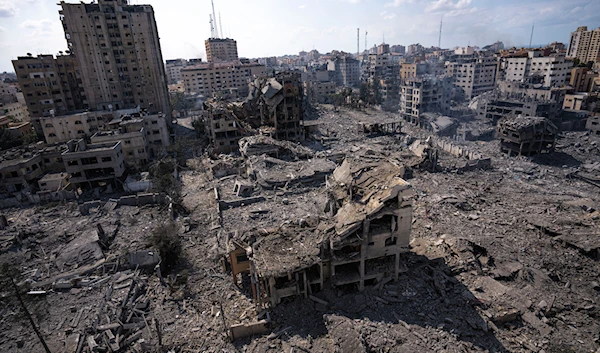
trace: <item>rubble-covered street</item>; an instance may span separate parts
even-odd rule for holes
[[[311,132],[302,144],[261,139],[250,140],[239,155],[191,157],[180,173],[183,212],[158,196],[131,198],[115,196],[98,202],[47,204],[29,208],[1,210],[8,223],[2,231],[0,262],[13,264],[20,270],[19,284],[29,288],[24,300],[51,352],[530,352],[597,352],[600,346],[599,293],[600,188],[584,176],[598,173],[600,158],[597,140],[583,132],[560,133],[553,153],[519,158],[501,152],[500,141],[451,142],[492,163],[482,169],[462,167],[469,161],[436,148],[437,153],[427,152],[427,133],[402,121],[402,134],[389,127],[373,134],[373,125],[400,121],[392,115],[373,110],[362,112],[321,105],[309,122]],[[387,161],[398,167],[411,187],[412,221],[409,251],[399,253],[401,270],[395,282],[388,270],[374,281],[364,280],[364,291],[353,285],[310,285],[302,295],[280,296],[276,305],[257,304],[253,274],[267,275],[292,266],[297,259],[308,266],[316,261],[312,242],[321,241],[333,213],[329,193],[335,184],[332,175],[347,157],[375,164]],[[0,352],[43,352],[42,345],[7,287],[2,289]],[[177,265],[164,273],[149,246],[149,236],[157,227],[170,224],[171,212],[176,215],[172,229],[182,239],[182,256]],[[231,244],[251,243],[258,268],[251,276],[233,273],[228,260]],[[388,263],[365,260],[377,268]],[[251,334],[232,340],[237,331]],[[305,283],[313,283],[308,268]],[[413,143],[417,136],[423,144]]]

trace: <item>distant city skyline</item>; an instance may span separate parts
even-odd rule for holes
[[[500,2],[491,0],[304,0],[296,1],[266,0],[255,3],[242,0],[215,0],[217,16],[222,18],[222,28],[226,35],[237,40],[240,57],[250,58],[296,54],[303,50],[308,51],[314,48],[323,53],[336,49],[356,53],[356,28],[360,28],[360,51],[365,49],[365,31],[368,31],[368,47],[382,43],[385,35],[385,43],[407,45],[419,43],[427,47],[436,46],[438,42],[440,19],[444,16],[442,48],[472,45],[483,46],[502,40],[506,46],[528,46],[532,24],[535,23],[533,43],[540,46],[558,40],[568,46],[569,34],[579,26],[587,26],[591,29],[600,27],[600,2],[596,0],[530,0],[526,2],[510,0]],[[0,72],[13,71],[11,60],[27,54],[54,54],[68,49],[55,0],[0,0]],[[161,0],[130,0],[130,4],[151,4],[154,8],[160,37],[163,59],[188,58],[200,57],[205,60],[204,40],[210,37],[209,15],[212,11],[210,1],[184,0],[173,1]]]

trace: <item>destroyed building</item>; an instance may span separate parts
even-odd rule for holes
[[[560,114],[566,92],[566,88],[547,88],[540,85],[526,82],[521,83],[501,81],[493,92],[488,92],[473,99],[469,106],[476,111],[478,116],[487,118],[495,124],[502,118],[506,116],[535,116],[548,118],[556,124],[560,124]]]
[[[549,119],[542,117],[526,117],[520,115],[516,117],[508,117],[501,119],[498,123],[498,137],[500,138],[501,150],[510,156],[514,154],[521,156],[522,155],[530,156],[531,155],[544,152],[550,152],[554,151],[558,129]]]
[[[363,290],[365,286],[396,279],[405,268],[400,255],[408,250],[412,220],[412,191],[410,185],[400,177],[404,174],[404,168],[387,161],[376,158],[366,159],[346,159],[333,173],[327,182],[328,202],[323,206],[331,216],[326,219],[308,219],[271,228],[250,232],[235,232],[228,241],[227,258],[236,284],[239,275],[250,280],[253,297],[257,306],[276,306],[283,298],[297,296],[309,297],[313,293],[324,289],[326,285]]]
[[[596,136],[600,136],[600,115],[596,114],[589,116],[587,120],[586,129],[590,131],[590,134]]]
[[[401,94],[400,101],[400,115],[407,121],[419,126],[419,119],[421,114],[427,112],[435,112],[444,114],[448,113],[450,106],[450,96],[452,89],[449,77],[442,77],[427,76],[423,77],[411,78],[405,80],[400,87]]]
[[[209,136],[215,153],[228,153],[238,150],[238,142],[242,137],[259,133],[279,140],[304,141],[304,125],[303,91],[299,73],[281,73],[272,78],[259,78],[249,84],[250,93],[244,102],[228,103],[216,100],[210,100],[204,103],[203,109]]]

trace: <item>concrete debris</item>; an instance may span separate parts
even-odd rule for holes
[[[600,168],[599,140],[588,132],[564,131],[555,135],[554,152],[529,155],[533,147],[519,144],[510,157],[501,151],[499,138],[466,139],[469,129],[485,132],[504,116],[499,99],[483,104],[483,115],[449,109],[443,114],[459,124],[455,136],[436,136],[438,130],[414,123],[399,124],[398,115],[371,109],[303,105],[303,122],[296,125],[296,84],[280,78],[258,80],[245,102],[206,101],[222,133],[213,139],[234,152],[225,156],[215,150],[201,151],[183,143],[186,166],[179,175],[181,190],[177,200],[185,210],[169,212],[169,199],[162,194],[87,193],[79,200],[29,205],[1,198],[0,262],[14,264],[20,273],[15,279],[28,309],[52,352],[308,352],[520,352],[599,351],[598,295],[600,198],[594,177]],[[9,285],[0,290],[0,352],[39,352],[43,350]],[[181,251],[171,266],[164,266],[169,253],[150,245],[149,238],[165,222],[175,222],[173,242]],[[516,131],[533,131],[531,124],[505,125]],[[547,127],[546,139],[554,128],[541,120],[535,128]],[[289,129],[284,123],[288,107],[293,109]]]

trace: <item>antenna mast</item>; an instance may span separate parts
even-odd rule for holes
[[[225,37],[222,27],[222,24],[221,15],[219,11],[219,21],[220,33],[221,37]]]
[[[211,38],[215,38],[216,37],[215,34],[215,29],[212,15],[210,14],[209,14],[211,33]]]
[[[215,1],[211,0],[212,10],[213,13],[212,16],[213,21],[214,25],[214,33],[213,38],[219,38],[219,35],[216,23],[217,19],[215,12],[214,3],[214,2]]]
[[[532,27],[530,39],[529,46],[530,49],[532,46],[532,40],[534,32],[534,28],[535,24],[533,24]]]
[[[360,52],[360,28],[357,28],[357,59],[358,59]]]
[[[441,44],[442,32],[443,19],[443,15],[442,15],[440,23],[440,29],[439,33],[438,48],[442,49],[441,48]]]
[[[367,49],[368,49],[367,40],[368,33],[366,30],[365,35],[365,48],[366,54],[368,54]]]

